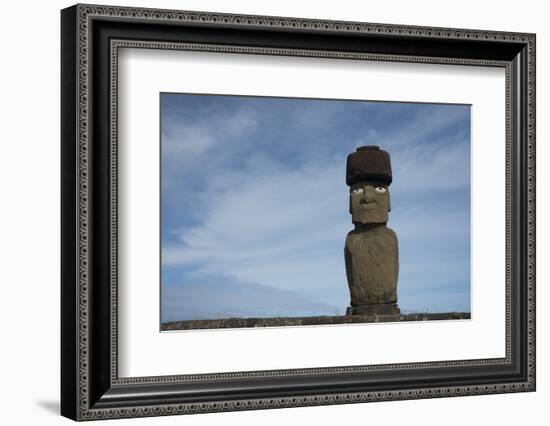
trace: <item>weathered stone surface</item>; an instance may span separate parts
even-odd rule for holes
[[[352,307],[365,305],[380,304],[397,304],[398,254],[398,245],[396,233],[383,224],[360,227],[348,233],[345,245],[345,262]]]
[[[383,182],[387,185],[391,184],[392,180],[391,160],[389,153],[379,148],[379,146],[373,145],[361,146],[354,152],[348,155],[346,165],[346,185],[351,186],[356,182],[370,180],[377,180]]]
[[[298,326],[339,324],[366,323],[417,321],[446,320],[467,320],[471,318],[470,313],[466,312],[453,312],[449,313],[418,313],[394,315],[375,314],[367,315],[325,316],[303,317],[284,317],[262,318],[233,318],[178,321],[161,323],[161,331],[169,331],[203,329],[236,328],[251,327],[249,328],[264,327]]]
[[[348,310],[348,314],[383,314],[397,316],[400,312],[397,306],[398,252],[397,236],[394,231],[386,227],[391,206],[388,187],[392,181],[390,154],[376,146],[364,146],[348,156],[346,168],[346,182],[350,187],[349,209],[355,229],[347,235],[344,252],[346,270],[351,299],[351,306]]]
[[[346,315],[389,315],[400,316],[400,310],[396,303],[392,304],[376,304],[368,305],[350,306],[347,308]]]
[[[362,224],[385,223],[388,221],[388,213],[390,210],[390,203],[389,190],[386,186],[376,182],[368,181],[354,183],[350,189],[350,212],[352,216],[352,222],[355,224]]]

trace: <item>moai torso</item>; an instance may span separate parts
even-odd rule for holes
[[[352,306],[376,304],[392,304],[397,302],[398,254],[398,244],[395,232],[384,225],[380,225],[361,230],[354,230],[348,233],[345,245],[345,261]]]

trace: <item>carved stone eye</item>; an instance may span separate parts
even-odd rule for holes
[[[376,192],[382,194],[386,192],[386,188],[382,186],[377,186],[375,189]]]
[[[352,190],[352,194],[355,195],[360,195],[364,193],[364,189],[362,188],[356,188]]]

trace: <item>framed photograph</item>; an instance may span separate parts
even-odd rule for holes
[[[311,325],[403,321],[470,319],[470,105],[204,94],[160,93],[161,160],[160,164],[161,232],[161,330],[166,331],[197,329]],[[435,218],[441,223],[433,227]]]
[[[535,391],[535,34],[531,34],[88,5],[76,5],[61,11],[62,87],[62,307],[61,413],[74,421],[513,392]]]

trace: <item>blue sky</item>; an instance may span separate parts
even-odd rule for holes
[[[431,312],[470,311],[470,106],[455,105],[299,99],[162,93],[161,101],[161,321],[207,318],[332,315],[343,315],[349,302],[343,252],[346,235],[353,227],[348,209],[349,188],[345,184],[346,155],[363,145],[379,145],[391,154],[394,179],[390,187],[391,205],[388,226],[396,231],[399,241],[398,304],[403,312]]]

